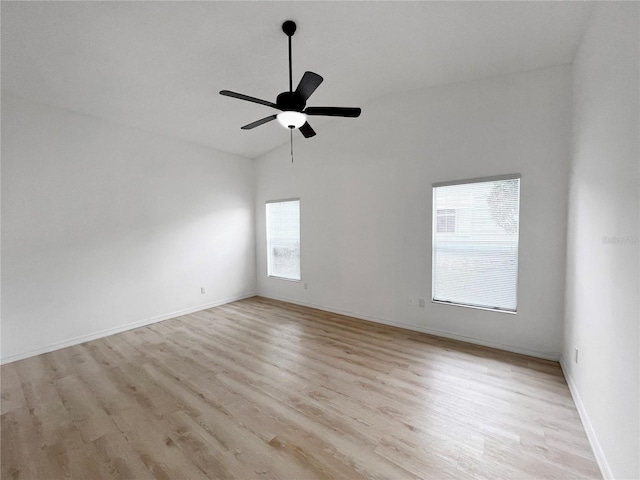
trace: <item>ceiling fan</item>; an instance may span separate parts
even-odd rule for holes
[[[313,137],[316,133],[307,121],[307,116],[359,117],[361,108],[331,107],[306,107],[307,100],[323,81],[323,77],[313,72],[306,71],[295,90],[293,90],[292,75],[291,38],[296,30],[296,23],[288,19],[282,24],[282,29],[288,37],[289,65],[289,91],[282,92],[277,97],[275,103],[227,90],[220,91],[221,95],[227,96],[264,105],[280,110],[280,113],[271,115],[243,126],[242,129],[248,130],[277,119],[282,126],[291,130],[298,129],[305,138]]]

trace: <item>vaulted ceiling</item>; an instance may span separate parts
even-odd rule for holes
[[[242,125],[276,112],[270,108],[221,96],[218,92],[223,88],[270,100],[288,88],[287,39],[280,27],[283,21],[291,18],[299,25],[293,40],[293,72],[295,85],[306,69],[321,74],[325,81],[309,100],[309,105],[361,106],[365,116],[367,102],[397,92],[568,63],[573,61],[592,6],[583,2],[125,2],[2,2],[2,89],[30,99],[254,159],[288,141],[288,132],[274,121],[250,131],[239,130]],[[321,136],[323,122],[353,122],[357,119],[313,118],[313,127]]]

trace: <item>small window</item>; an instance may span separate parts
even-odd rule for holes
[[[437,233],[455,233],[455,209],[437,209]]]
[[[433,184],[432,301],[516,313],[517,302],[520,175],[504,176],[456,182]]]
[[[300,199],[267,202],[266,207],[267,242],[267,276],[293,280],[300,280]]]

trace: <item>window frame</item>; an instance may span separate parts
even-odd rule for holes
[[[301,200],[298,196],[297,198],[292,198],[278,199],[265,201],[265,216],[266,252],[267,256],[266,261],[266,268],[267,278],[287,281],[292,282],[301,282],[302,278],[301,231],[301,207],[302,205]],[[300,255],[299,264],[300,278],[292,278],[275,275],[270,273],[271,258],[270,251],[271,246],[270,235],[269,208],[269,204],[281,203],[285,203],[287,202],[298,202],[298,241],[300,245]]]
[[[432,219],[432,234],[431,257],[432,266],[431,279],[431,302],[437,304],[461,307],[515,315],[518,313],[519,283],[520,277],[519,272],[520,260],[520,217],[522,176],[519,173],[509,174],[439,182],[432,183],[432,203],[431,207]],[[435,299],[435,249],[436,245],[435,238],[437,230],[436,188],[441,187],[506,180],[512,180],[519,179],[518,198],[518,231],[516,244],[517,252],[516,275],[515,286],[516,304],[513,310],[509,309],[449,301]],[[457,226],[457,211],[456,213],[456,228]]]

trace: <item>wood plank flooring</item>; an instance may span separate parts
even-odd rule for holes
[[[262,298],[255,297],[2,366],[1,474],[3,479],[324,479],[569,479],[602,478],[558,364],[363,321]]]

